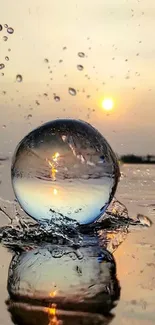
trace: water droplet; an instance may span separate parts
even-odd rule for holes
[[[32,114],[28,114],[27,116],[27,120],[28,119],[32,118]]]
[[[6,61],[9,61],[9,57],[7,55],[5,58]]]
[[[25,137],[20,143],[14,155],[12,166],[12,182],[14,191],[17,199],[24,210],[33,218],[41,222],[48,220],[56,220],[60,223],[68,218],[71,220],[75,220],[82,224],[86,224],[92,222],[100,217],[102,209],[102,215],[112,199],[117,186],[117,182],[119,177],[119,168],[117,162],[116,156],[103,136],[94,128],[91,125],[81,121],[68,119],[64,120],[59,119],[45,124],[34,130]]]
[[[23,80],[23,79],[22,75],[18,74],[16,76],[16,81],[18,82],[22,82]]]
[[[3,25],[5,26],[3,27],[8,28],[8,25],[6,24]]]
[[[7,36],[3,36],[3,40],[6,41],[8,40],[8,37]]]
[[[7,31],[9,34],[13,34],[14,33],[14,29],[12,27],[8,27],[7,30]]]
[[[75,96],[76,94],[76,90],[73,88],[69,87],[68,91],[70,95]]]
[[[60,101],[60,97],[55,95],[54,98],[55,101],[58,102]]]
[[[0,65],[0,69],[6,68],[5,67],[5,66],[2,62]]]
[[[40,104],[38,100],[36,100],[35,102],[39,107]]]
[[[77,65],[77,69],[80,71],[81,71],[85,68],[81,65]]]
[[[3,28],[1,24],[0,25],[0,30],[1,32]]]
[[[78,56],[81,58],[84,58],[85,57],[85,53],[83,52],[78,52]]]

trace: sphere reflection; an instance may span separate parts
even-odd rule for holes
[[[29,133],[20,143],[14,155],[12,166],[12,183],[15,194],[20,204],[25,211],[36,220],[40,222],[49,221],[59,218],[60,215],[75,220],[81,224],[88,224],[98,219],[103,213],[112,199],[116,189],[119,176],[119,169],[116,157],[111,148],[103,136],[94,128],[90,125],[84,122],[76,120],[67,119],[65,120],[56,120],[45,124]]]
[[[19,254],[15,254],[10,264],[8,276],[8,291],[10,296],[9,309],[16,318],[16,325],[19,321],[23,324],[36,324],[34,320],[42,313],[42,324],[47,324],[47,315],[50,320],[58,319],[53,317],[55,316],[64,321],[64,324],[72,324],[71,320],[75,320],[75,324],[101,324],[106,324],[109,322],[104,322],[110,311],[115,305],[120,295],[120,287],[116,275],[116,265],[113,256],[107,251],[96,246],[83,246],[79,248],[45,244],[30,251]],[[29,317],[34,314],[34,319]],[[60,324],[55,322],[49,324]]]

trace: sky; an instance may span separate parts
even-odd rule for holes
[[[57,118],[75,118],[87,121],[97,128],[105,137],[115,152],[119,154],[129,153],[142,154],[154,154],[155,133],[154,129],[155,117],[155,42],[153,33],[155,29],[155,4],[154,0],[100,0],[20,0],[1,0],[0,23],[4,28],[0,32],[0,63],[5,64],[5,68],[0,70],[0,157],[4,155],[12,155],[18,141],[34,128],[47,121]],[[105,97],[113,98],[115,108],[108,114],[103,109],[101,103]],[[8,34],[4,24],[14,29],[14,34]],[[76,95],[72,96],[68,91],[69,87],[76,89]],[[17,82],[15,78],[18,74],[22,75],[22,82]],[[78,52],[84,52],[84,57],[79,57]],[[83,70],[78,70],[77,65],[83,65]],[[55,95],[60,97],[59,102],[54,99]],[[3,40],[4,35],[8,37],[7,41]]]

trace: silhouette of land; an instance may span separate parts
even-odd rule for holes
[[[155,155],[138,156],[137,155],[129,154],[128,155],[124,155],[120,156],[120,162],[124,163],[135,164],[155,164]]]

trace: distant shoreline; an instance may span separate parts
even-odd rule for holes
[[[131,164],[155,164],[155,156],[153,155],[148,155],[150,154],[143,156],[139,156],[131,154],[127,154],[129,155],[125,155],[119,156],[119,159],[120,163]]]
[[[135,164],[140,165],[140,164],[147,165],[155,165],[155,164],[154,160],[153,162],[144,162],[146,161],[142,162],[125,162],[120,160],[120,164],[130,164],[137,165]]]

